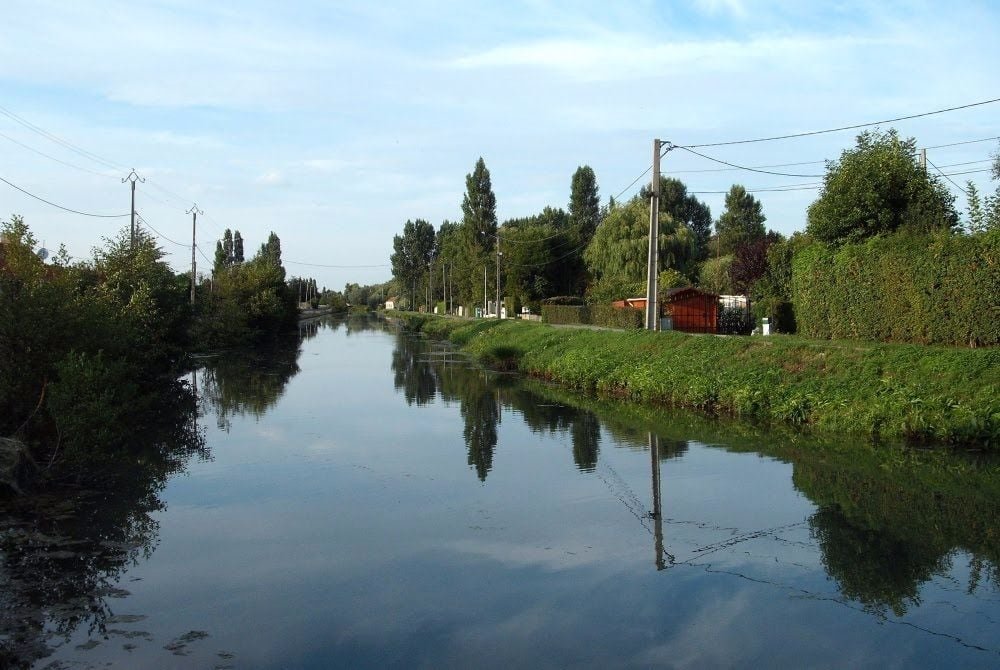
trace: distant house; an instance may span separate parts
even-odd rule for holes
[[[385,310],[392,310],[396,309],[396,305],[399,299],[398,297],[389,297],[385,303]]]

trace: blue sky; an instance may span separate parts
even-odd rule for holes
[[[389,267],[325,268],[294,264],[387,265],[392,237],[408,218],[459,219],[465,175],[482,155],[491,172],[501,220],[567,204],[571,174],[582,163],[595,168],[603,200],[618,193],[649,165],[653,137],[688,144],[784,134],[889,118],[1000,97],[1000,6],[992,2],[760,2],[729,0],[682,2],[245,2],[241,3],[7,0],[0,46],[0,107],[106,161],[84,157],[0,113],[0,176],[31,192],[74,209],[102,213],[128,212],[129,195],[120,179],[134,166],[148,181],[138,187],[137,208],[160,233],[178,242],[190,243],[190,217],[183,212],[195,201],[207,214],[199,219],[199,246],[210,256],[223,227],[239,228],[254,250],[272,229],[280,235],[289,274],[313,276],[323,285],[341,289],[346,281],[373,282],[389,278]],[[19,212],[50,248],[62,243],[78,258],[128,220],[86,218],[52,209],[0,183],[0,218]],[[854,141],[852,132],[796,140],[713,149],[709,155],[746,166],[805,163],[835,158]],[[1000,103],[896,124],[925,147],[1000,135]],[[691,172],[722,167],[675,150],[663,162],[664,173],[683,179],[692,191],[725,191],[733,182],[758,189],[817,180],[738,172]],[[759,192],[770,227],[785,233],[804,228],[806,209],[817,191]],[[981,169],[999,144],[994,141],[931,150],[928,157],[947,172]],[[191,250],[163,241],[176,269],[188,267]],[[794,173],[822,173],[822,163],[785,168]],[[961,185],[967,178],[989,187],[988,173],[954,176]],[[716,217],[722,210],[722,195],[704,194]],[[63,165],[21,145],[74,165]]]

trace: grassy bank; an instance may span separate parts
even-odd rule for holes
[[[996,447],[1000,433],[1000,350],[808,340],[794,337],[751,338],[699,336],[673,332],[595,331],[513,321],[470,321],[419,315],[401,315],[411,327],[434,336],[449,338],[489,365],[555,381],[577,390],[606,394],[648,404],[665,404],[733,415],[744,419],[790,424],[818,430],[890,438]]]

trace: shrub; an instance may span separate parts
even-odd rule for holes
[[[793,264],[793,290],[799,331],[811,337],[864,339],[927,344],[1000,345],[1000,321],[997,314],[997,297],[1000,293],[1000,235],[991,233],[968,237],[940,232],[923,235],[898,234],[873,238],[861,244],[847,245],[837,249],[818,243],[808,246],[795,256]]]

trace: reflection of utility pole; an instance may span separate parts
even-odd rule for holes
[[[652,500],[653,508],[649,515],[654,520],[654,533],[655,563],[657,570],[665,570],[664,549],[662,527],[661,491],[659,445],[659,437],[650,432],[648,436],[651,459],[652,483]]]
[[[131,182],[131,213],[130,240],[131,248],[134,252],[136,240],[136,221],[135,198],[135,187],[136,181],[144,182],[146,180],[139,176],[133,168],[130,173],[126,177],[122,179],[122,183]]]
[[[199,213],[203,214],[204,212],[198,209],[197,205],[193,204],[190,210],[186,212],[192,214],[192,239],[191,262],[191,282],[190,299],[191,305],[195,305],[196,275],[196,258],[195,254],[196,248],[196,218]]]

